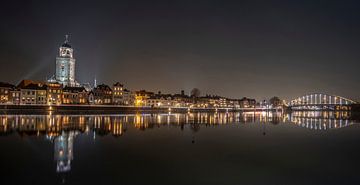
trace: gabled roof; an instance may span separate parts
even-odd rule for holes
[[[0,87],[7,88],[15,88],[15,86],[9,83],[4,82],[0,82]]]
[[[98,86],[93,89],[95,90],[105,90],[112,91],[112,89],[107,85],[105,84],[102,84],[98,85]]]
[[[46,85],[36,84],[30,84],[22,88],[23,89],[39,90],[47,90],[47,86]]]
[[[30,80],[24,79],[26,80],[22,80],[17,86],[19,88],[23,88],[31,84],[34,84],[45,85],[48,83],[41,81]]]
[[[124,85],[119,82],[115,82],[117,83],[113,84],[113,86],[119,86],[124,87],[122,86]]]
[[[63,88],[63,91],[66,92],[86,92],[86,89],[83,87],[75,87],[65,86],[67,87]]]

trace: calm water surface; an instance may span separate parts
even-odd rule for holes
[[[258,112],[260,113],[205,113],[171,114],[95,115],[0,115],[0,178],[4,184],[133,184],[172,184],[196,185],[278,184],[360,184],[360,152],[359,148],[360,136],[360,128],[358,122],[348,113],[320,112],[296,112],[289,114]]]

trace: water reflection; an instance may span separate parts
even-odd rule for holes
[[[307,112],[296,112],[285,114],[278,112],[266,112],[222,113],[199,113],[177,114],[146,114],[124,115],[4,115],[0,116],[0,132],[2,136],[14,132],[16,132],[22,136],[38,135],[45,135],[48,139],[52,139],[63,134],[63,131],[78,131],[82,133],[92,131],[98,135],[106,135],[110,134],[116,137],[122,136],[126,132],[129,125],[139,130],[143,130],[165,126],[177,126],[183,130],[185,125],[190,125],[209,126],[214,126],[232,123],[258,123],[287,124],[292,123],[305,128],[314,129],[330,129],[346,127],[353,124],[358,121],[353,118],[349,112],[320,112],[311,111]]]
[[[59,172],[67,172],[71,170],[71,162],[73,159],[73,145],[74,139],[77,135],[77,131],[69,131],[67,132],[63,131],[61,135],[56,137],[54,140],[54,158],[57,163],[56,171]]]
[[[127,132],[129,128],[134,128],[141,131],[166,126],[177,127],[182,130],[189,129],[194,133],[199,132],[202,127],[213,127],[228,124],[262,124],[262,132],[265,136],[265,125],[269,123],[274,125],[283,124],[290,124],[314,130],[322,130],[337,129],[349,126],[359,122],[348,112],[294,112],[289,114],[285,114],[281,112],[258,112],[234,113],[230,112],[226,113],[199,113],[177,114],[144,114],[122,115],[4,115],[0,116],[0,134],[4,136],[14,133],[18,133],[21,137],[32,136],[45,136],[46,139],[54,143],[54,158],[56,162],[56,172],[63,173],[71,170],[71,162],[73,159],[73,147],[75,138],[82,133],[93,134],[94,139],[99,136],[111,135],[115,137],[123,136]],[[195,143],[195,136],[192,134],[192,143]]]
[[[349,112],[317,112],[312,111],[308,112],[295,112],[291,114],[290,121],[291,122],[303,127],[316,130],[323,130],[341,128],[349,126],[355,123],[352,119]]]
[[[280,112],[261,112],[229,113],[200,113],[178,114],[146,114],[124,115],[34,115],[4,115],[0,116],[0,134],[5,135],[14,132],[18,133],[22,136],[29,135],[45,135],[50,139],[62,135],[64,131],[76,130],[82,133],[92,131],[99,135],[106,135],[110,134],[117,137],[123,135],[126,131],[129,125],[140,130],[144,130],[164,126],[178,126],[183,130],[185,125],[190,125],[197,124],[200,126],[213,126],[231,123],[267,123],[278,124],[282,123],[287,124],[292,123],[302,127],[309,128],[329,129],[346,127],[355,123],[356,121],[349,112],[320,112],[311,111],[307,112],[295,112],[288,114],[284,114]]]

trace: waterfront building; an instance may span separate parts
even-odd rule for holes
[[[243,98],[239,100],[239,104],[240,108],[255,108],[256,106],[256,100],[254,99],[249,98],[245,97],[243,97]]]
[[[11,99],[10,97],[11,95],[11,91],[16,87],[13,85],[8,83],[0,82],[0,104],[11,103]]]
[[[234,99],[231,99],[223,97],[216,95],[207,95],[202,97],[201,97],[196,100],[196,104],[194,101],[194,105],[195,107],[208,108],[239,108],[239,105],[238,100]]]
[[[229,99],[230,103],[229,107],[232,108],[230,107],[237,109],[241,108],[240,107],[239,100],[237,99]]]
[[[65,86],[67,87],[63,88],[63,104],[87,104],[88,102],[88,93],[84,87],[75,87]]]
[[[139,90],[141,91],[135,91],[135,106],[147,106],[146,103],[147,103],[147,99],[149,99],[151,95],[152,97],[154,94],[153,92],[149,92],[144,90]]]
[[[63,85],[64,86],[71,86],[71,87],[75,86],[79,86],[75,79],[75,66],[76,68],[75,61],[76,61],[73,54],[73,49],[69,42],[68,37],[66,34],[66,38],[64,42],[60,47],[58,56],[56,58],[56,63],[55,76],[48,80],[52,83],[57,82]]]
[[[94,94],[94,103],[97,104],[112,104],[112,90],[108,85],[102,84],[94,88],[93,92]]]
[[[210,102],[211,102],[213,98],[207,97],[198,97],[200,98],[196,98],[194,101],[194,106],[200,108],[208,108],[210,106]]]
[[[21,101],[20,97],[21,95],[21,90],[17,88],[15,88],[10,91],[10,95],[9,100],[10,98],[10,103],[15,105],[19,105]]]
[[[122,84],[118,82],[113,85],[113,98],[112,98],[113,100],[113,104],[120,105],[124,105],[124,89],[123,84]]]
[[[135,101],[135,93],[132,92],[127,89],[124,89],[123,92],[123,101],[124,105],[130,105],[128,106],[132,105],[130,106],[134,105]]]
[[[63,88],[62,84],[55,82],[48,82],[29,80],[22,80],[18,85],[17,87],[21,93],[20,94],[20,103],[23,104],[53,104],[60,105],[62,102],[62,88]],[[43,97],[46,96],[45,100],[44,101]]]
[[[227,108],[232,107],[233,101],[230,100],[226,98],[220,98],[219,101],[220,107],[225,108]]]
[[[48,83],[48,104],[59,105],[62,103],[63,89],[63,85],[59,83],[55,82],[51,83]]]
[[[20,104],[29,104],[33,105],[38,104],[46,104],[47,102],[47,86],[43,84],[30,84],[26,86],[21,88],[20,93]]]
[[[187,95],[186,96],[183,89],[180,94],[174,94],[173,97],[174,100],[179,107],[189,107],[193,105],[193,99],[191,98]]]
[[[240,108],[239,100],[237,99],[233,99],[225,98],[225,106],[223,107],[228,108],[236,108],[234,109]]]
[[[197,103],[193,105],[196,107],[208,108],[212,108],[225,107],[226,105],[226,99],[216,95],[208,95],[201,97],[197,98],[196,102]]]
[[[173,98],[171,94],[162,94],[159,92],[158,94],[154,94],[150,95],[148,99],[145,100],[145,106],[156,107],[171,107],[176,105],[176,103]]]
[[[37,88],[36,91],[36,104],[40,105],[47,104],[47,85],[39,85],[35,88]]]
[[[87,95],[88,99],[88,104],[92,105],[96,103],[95,102],[94,91],[92,90],[90,91],[89,91]]]
[[[36,92],[39,86],[43,86],[45,83],[40,81],[28,80],[24,79],[26,80],[22,80],[17,86],[17,87],[20,91],[20,100],[19,104],[29,104],[33,105],[38,103],[35,102],[37,101],[36,96],[37,92]],[[42,91],[42,88],[40,88],[40,91]]]

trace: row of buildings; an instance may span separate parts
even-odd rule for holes
[[[74,55],[74,51],[68,39],[67,35],[64,42],[59,48],[59,52],[55,61],[55,73],[51,78],[46,81],[42,81],[24,80],[16,85],[0,82],[0,104],[31,105],[79,105],[115,105],[136,106],[159,107],[190,107],[213,108],[254,108],[257,104],[254,99],[244,98],[240,100],[208,95],[201,97],[192,97],[185,94],[183,90],[178,94],[166,94],[149,92],[144,90],[136,91],[130,91],[124,88],[123,84],[117,82],[111,86],[103,84],[99,85],[94,84],[94,88],[89,85],[82,85],[76,81],[75,76],[76,61]]]
[[[156,93],[143,90],[137,91],[130,91],[124,87],[124,85],[118,82],[111,86],[103,84],[98,85],[93,88],[87,88],[80,86],[65,86],[57,82],[47,82],[28,80],[23,80],[17,85],[1,82],[0,83],[0,104],[29,105],[116,105],[135,106],[158,107],[190,107],[213,108],[254,108],[257,104],[255,100],[247,98],[239,99],[232,99],[216,96],[207,95],[202,97],[194,97],[187,95],[182,91],[178,94],[163,94],[160,92]]]

